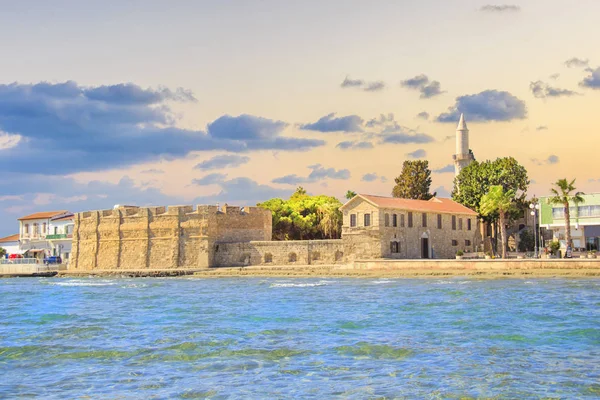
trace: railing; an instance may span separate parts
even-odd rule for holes
[[[57,239],[65,239],[67,238],[67,234],[54,234],[50,235],[46,235],[46,239],[50,240]]]
[[[15,258],[13,259],[0,259],[0,265],[41,265],[42,263],[39,259],[33,258]]]

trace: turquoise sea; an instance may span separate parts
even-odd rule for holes
[[[600,398],[600,280],[544,279],[518,280],[472,280],[463,278],[418,280],[404,279],[201,279],[185,278],[155,279],[101,279],[23,278],[0,280],[0,399],[17,397],[115,399],[177,398],[250,399],[306,398],[392,399],[483,398],[514,399],[537,398]]]

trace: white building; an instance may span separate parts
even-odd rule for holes
[[[17,234],[11,235],[0,239],[0,248],[3,248],[6,252],[5,258],[7,258],[12,254],[22,254],[22,251],[20,250],[19,235],[17,232]]]
[[[20,249],[26,257],[42,259],[46,256],[57,255],[57,248],[52,240],[47,239],[47,235],[53,236],[53,226],[51,222],[54,219],[58,219],[72,214],[65,210],[60,211],[38,212],[18,219],[19,223]]]
[[[474,159],[473,153],[470,151],[469,144],[469,133],[464,116],[462,113],[457,127],[456,134],[456,154],[453,155],[453,157],[455,168],[455,176],[459,176],[458,175],[463,167],[464,168],[470,164]]]
[[[74,216],[71,212],[63,215],[59,215],[50,219],[49,232],[46,236],[46,239],[49,243],[52,250],[52,255],[59,256],[62,258],[63,262],[67,262],[70,256],[72,247],[72,240],[74,225]]]

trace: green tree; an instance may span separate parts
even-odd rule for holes
[[[348,190],[345,196],[345,198],[349,200],[356,196],[357,194],[356,192],[349,190]]]
[[[6,251],[4,248],[0,247],[0,258],[4,258],[7,252]]]
[[[342,214],[339,208],[342,204],[337,198],[323,195],[313,196],[308,195],[304,189],[299,187],[288,200],[275,198],[259,204],[257,206],[270,210],[273,217],[273,240],[301,240],[337,238],[341,237]]]
[[[481,213],[480,207],[483,196],[488,193],[491,187],[497,185],[502,186],[504,191],[512,190],[516,193],[515,198],[516,206],[514,210],[527,208],[525,202],[527,189],[530,182],[528,178],[527,170],[522,166],[512,157],[505,157],[490,161],[479,162],[474,161],[462,170],[455,179],[452,195],[452,199],[482,215],[489,222],[495,221],[498,216],[496,213],[486,216]],[[512,219],[516,216],[511,214],[508,216]]]
[[[575,178],[570,182],[565,179],[560,179],[554,183],[551,189],[552,197],[548,200],[552,204],[562,205],[564,209],[565,230],[566,234],[565,237],[567,245],[572,246],[571,230],[570,223],[570,215],[569,202],[573,203],[577,208],[578,204],[585,202],[582,196],[585,193],[579,192],[575,192]]]
[[[534,233],[533,233],[528,229],[524,229],[520,234],[519,243],[518,248],[519,246],[519,251],[522,252],[533,251],[535,246],[535,238]]]
[[[428,161],[424,160],[420,160],[410,161],[408,160],[403,163],[403,167],[400,175],[395,180],[396,185],[394,187],[392,193],[393,197],[400,198],[423,200],[428,200],[435,196],[436,193],[432,194],[429,192],[432,180],[431,177],[431,172],[428,165]]]
[[[502,259],[506,258],[507,236],[505,222],[507,213],[514,207],[515,196],[515,192],[512,190],[505,191],[501,185],[495,185],[490,188],[489,192],[482,197],[480,207],[480,213],[485,216],[497,213],[499,217],[499,221],[501,237]]]

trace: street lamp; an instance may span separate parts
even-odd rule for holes
[[[529,205],[529,207],[531,210],[531,214],[534,218],[534,241],[535,245],[534,250],[534,256],[537,260],[538,256],[538,243],[539,241],[538,234],[536,226],[537,226],[536,221],[540,207],[539,203],[537,198],[534,197]]]

